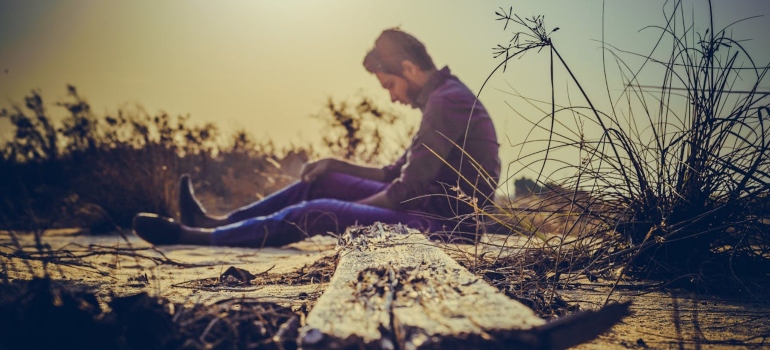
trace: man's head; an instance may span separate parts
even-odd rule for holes
[[[383,87],[389,91],[393,102],[400,102],[416,108],[415,101],[427,79],[434,72],[436,68],[424,45],[413,36],[398,29],[387,29],[376,39],[374,47],[367,54],[363,63],[368,72],[375,74]]]

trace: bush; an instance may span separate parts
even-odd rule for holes
[[[184,173],[190,173],[203,203],[214,212],[225,212],[257,200],[296,180],[303,165],[312,157],[331,155],[367,162],[384,162],[393,157],[380,142],[382,128],[395,124],[396,116],[379,108],[365,97],[355,104],[355,110],[349,110],[345,102],[336,105],[330,98],[325,114],[316,115],[328,124],[328,131],[340,139],[327,138],[325,146],[319,149],[308,146],[293,146],[286,149],[277,149],[270,140],[259,143],[243,130],[223,138],[214,124],[195,125],[189,122],[189,116],[151,115],[139,107],[132,110],[119,110],[116,115],[95,116],[88,103],[73,86],[67,86],[68,100],[55,104],[68,112],[57,128],[46,110],[42,97],[35,90],[25,100],[24,108],[15,106],[0,113],[0,118],[8,118],[14,128],[14,137],[3,146],[0,159],[0,227],[24,229],[83,226],[99,231],[112,230],[116,225],[128,226],[136,212],[151,212],[170,217],[177,215],[177,178]],[[352,120],[360,130],[350,130]]]
[[[183,126],[186,118],[172,118],[165,114],[153,117],[146,114],[126,114],[119,111],[117,117],[96,118],[91,112],[88,103],[78,95],[74,87],[68,86],[71,101],[58,103],[69,112],[62,122],[62,127],[55,130],[44,111],[42,98],[35,92],[27,99],[26,108],[36,114],[29,118],[21,108],[15,107],[11,113],[4,113],[16,128],[15,138],[5,145],[2,172],[6,178],[1,181],[4,195],[2,217],[5,227],[38,228],[75,225],[87,220],[86,225],[103,225],[112,220],[126,225],[136,211],[151,211],[169,215],[173,212],[171,201],[174,181],[185,159],[205,157],[206,151],[201,152],[214,128],[210,126],[199,128]]]

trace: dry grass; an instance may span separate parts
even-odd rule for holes
[[[498,19],[514,27],[511,43],[495,48],[495,55],[504,58],[492,74],[501,73],[512,60],[532,50],[550,54],[552,91],[555,71],[564,71],[581,98],[570,97],[568,107],[557,104],[555,97],[547,103],[521,97],[522,102],[544,112],[543,118],[529,119],[511,106],[512,110],[532,125],[531,136],[511,146],[522,151],[512,166],[539,172],[531,187],[539,193],[509,201],[498,201],[494,208],[478,208],[472,219],[481,224],[476,232],[495,232],[517,242],[516,247],[500,249],[496,256],[482,255],[480,247],[466,259],[469,267],[486,275],[503,290],[518,289],[522,284],[555,295],[555,290],[587,281],[616,286],[631,280],[655,280],[647,286],[677,286],[699,291],[737,293],[762,291],[770,278],[770,116],[769,94],[760,90],[770,66],[756,63],[738,40],[729,37],[729,28],[718,29],[711,26],[702,34],[693,31],[696,18],[690,18],[681,0],[665,4],[663,25],[649,27],[660,35],[654,48],[644,54],[622,50],[602,42],[606,57],[605,73],[613,61],[619,73],[605,76],[609,111],[597,110],[594,97],[587,94],[553,41],[541,17],[524,18],[504,10],[497,11]],[[657,86],[641,78],[650,76],[661,77]],[[587,135],[586,124],[599,131],[595,137]],[[570,151],[572,162],[555,156]],[[610,76],[618,76],[619,86],[611,84]],[[537,138],[538,131],[547,133],[545,138]],[[710,13],[709,23],[719,14]]]
[[[5,316],[0,322],[0,326],[4,331],[0,338],[0,345],[5,349],[29,348],[174,349],[247,349],[254,348],[277,349],[296,349],[297,330],[307,311],[301,308],[297,310],[271,303],[243,298],[235,298],[222,300],[210,305],[196,304],[189,306],[172,303],[162,298],[151,297],[144,293],[123,297],[113,297],[107,310],[102,309],[95,295],[86,289],[73,285],[64,285],[46,278],[0,284],[0,309]]]

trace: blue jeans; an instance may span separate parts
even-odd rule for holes
[[[220,246],[237,246],[248,247],[279,246],[299,241],[311,236],[330,232],[340,234],[350,225],[370,225],[378,221],[389,224],[401,223],[422,231],[434,231],[441,228],[443,222],[417,213],[387,209],[355,203],[355,201],[366,198],[385,189],[388,183],[364,179],[340,173],[328,173],[311,182],[296,182],[261,200],[236,210],[227,215],[227,225],[216,228],[212,234],[212,244]]]

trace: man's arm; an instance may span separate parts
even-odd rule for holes
[[[338,172],[367,179],[378,181],[384,181],[386,176],[385,171],[381,168],[370,167],[354,164],[341,160],[331,158],[327,158],[306,164],[303,168],[301,175],[302,180],[308,182],[315,180],[319,176],[330,171]],[[358,201],[356,203],[370,205],[382,208],[391,209],[396,207],[388,200],[385,190],[366,198]]]
[[[313,181],[319,176],[327,172],[337,172],[375,181],[385,181],[385,173],[382,168],[369,167],[350,163],[345,161],[332,158],[326,158],[306,164],[303,168],[301,174],[302,181],[309,182]]]

